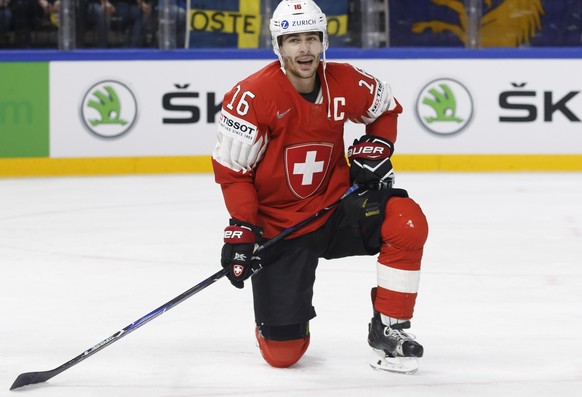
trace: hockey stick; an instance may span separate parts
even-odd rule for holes
[[[173,299],[100,342],[69,361],[58,367],[49,371],[31,372],[23,373],[18,376],[10,388],[12,390],[28,385],[44,382],[70,368],[115,342],[159,316],[170,309],[211,285],[226,275],[226,270],[222,269],[195,286],[189,289]],[[270,247],[307,224],[326,213],[338,205],[345,198],[358,190],[359,186],[353,185],[334,203],[322,209],[303,221],[283,231],[257,248],[256,252],[259,252]]]

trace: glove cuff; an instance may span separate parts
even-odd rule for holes
[[[262,237],[263,235],[263,228],[260,227],[252,224],[235,218],[231,218],[228,222],[229,227],[230,226],[235,226],[250,230],[255,236],[256,237]]]
[[[263,229],[260,227],[247,222],[242,221],[235,218],[231,218],[229,221],[229,226],[237,226],[242,227],[248,229],[252,231],[256,237],[261,237],[263,234]]]

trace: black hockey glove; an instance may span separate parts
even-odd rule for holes
[[[256,238],[262,234],[262,230],[256,226],[231,218],[229,226],[225,228],[224,235],[224,243],[221,255],[221,265],[228,271],[226,274],[232,285],[238,288],[244,288],[244,280],[248,279],[253,273],[261,267],[259,256],[252,256],[256,248]]]
[[[348,148],[348,157],[350,164],[350,180],[352,184],[357,184],[371,189],[378,190],[392,186],[395,178],[393,167],[390,158],[393,152],[394,147],[392,143],[385,139],[371,135],[365,135],[354,141],[353,145]]]

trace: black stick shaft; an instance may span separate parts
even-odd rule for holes
[[[12,390],[28,385],[44,382],[72,367],[122,338],[137,329],[214,283],[226,275],[226,269],[221,270],[154,310],[85,351],[79,355],[60,366],[49,371],[31,372],[23,373],[18,376],[10,388]],[[354,185],[347,190],[336,202],[322,209],[303,221],[285,230],[262,245],[257,248],[257,253],[268,248],[334,208],[346,197],[358,190],[358,186]]]
[[[22,373],[18,376],[12,385],[10,389],[11,390],[28,385],[47,381],[55,376],[77,364],[110,345],[159,316],[168,310],[189,298],[212,284],[221,278],[226,274],[226,270],[222,269],[206,279],[178,296],[115,333],[57,368],[47,371]]]

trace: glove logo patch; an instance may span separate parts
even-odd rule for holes
[[[293,194],[300,199],[306,198],[314,194],[321,186],[328,172],[334,145],[331,143],[304,143],[290,146],[285,149],[285,169],[288,185]]]
[[[233,275],[238,278],[239,277],[241,276],[244,270],[244,266],[235,264],[232,268]]]
[[[246,255],[241,253],[234,253],[234,261],[242,261],[242,262],[246,261]]]

